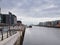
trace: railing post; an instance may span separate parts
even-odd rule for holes
[[[3,40],[3,30],[1,30],[2,37],[1,40]]]
[[[11,37],[11,30],[9,30],[10,35]]]
[[[8,30],[7,32],[7,39],[8,37]]]

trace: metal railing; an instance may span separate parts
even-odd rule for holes
[[[0,40],[3,40],[17,33],[17,31],[21,31],[25,30],[26,27],[22,26],[4,26],[1,28],[0,26]]]
[[[14,30],[10,30],[4,31],[1,27],[0,29],[0,36],[1,40],[4,40],[4,38],[7,38],[17,33],[17,31],[18,31],[20,30],[16,30],[12,29]]]

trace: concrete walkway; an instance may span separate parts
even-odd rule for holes
[[[20,38],[21,33],[17,32],[17,33],[12,36],[11,36],[8,38],[2,41],[0,41],[0,45],[14,45],[14,44],[18,38],[19,36]]]

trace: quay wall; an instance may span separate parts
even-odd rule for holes
[[[21,37],[18,37],[18,38],[14,45],[23,45],[24,37],[26,28],[24,28],[23,32],[22,30],[22,35],[19,36]]]

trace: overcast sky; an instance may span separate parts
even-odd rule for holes
[[[18,20],[22,20],[24,22],[22,23],[29,24],[33,24],[31,23],[37,24],[38,22],[42,22],[50,20],[56,20],[60,19],[60,0],[0,0],[0,6],[2,9],[2,13],[8,13],[9,11],[16,15]]]

